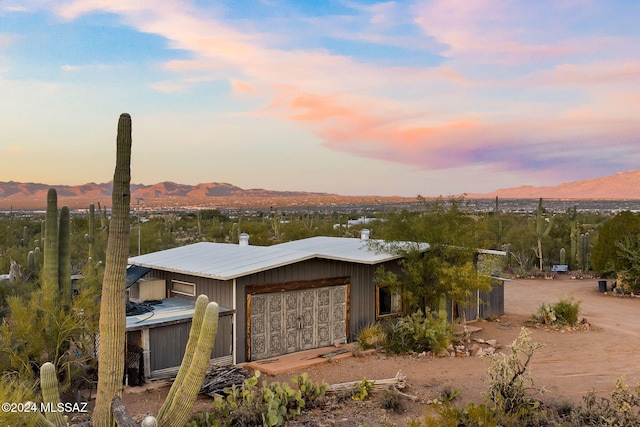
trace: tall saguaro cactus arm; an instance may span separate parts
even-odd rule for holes
[[[207,295],[200,295],[196,301],[194,316],[192,320],[189,337],[181,365],[178,373],[167,396],[163,405],[158,413],[158,419],[162,420],[173,403],[177,390],[182,384],[190,368],[197,345],[206,309],[209,303]]]
[[[539,199],[537,214],[536,213],[535,235],[536,233],[537,246],[534,250],[539,261],[539,268],[541,272],[543,269],[543,255],[542,240],[548,236],[551,230],[553,223],[553,217],[551,217],[546,227],[545,226],[545,219],[542,214],[543,210],[542,202],[542,198]]]
[[[52,302],[57,296],[59,287],[58,282],[59,278],[58,273],[59,262],[58,259],[59,243],[58,222],[57,193],[55,189],[49,188],[47,198],[47,205],[45,225],[44,258],[42,276],[42,287],[45,298],[50,299]]]
[[[61,302],[68,307],[71,303],[71,257],[70,234],[70,212],[68,206],[63,206],[60,211],[59,224],[58,275],[59,288],[61,297]]]
[[[113,427],[115,423],[111,411],[111,403],[113,398],[121,395],[124,367],[125,333],[126,318],[124,301],[126,284],[126,270],[129,252],[129,231],[131,142],[131,117],[127,114],[121,114],[118,124],[116,164],[113,181],[112,204],[112,217],[110,225],[102,290],[99,325],[100,343],[98,358],[98,387],[93,420],[93,426]]]

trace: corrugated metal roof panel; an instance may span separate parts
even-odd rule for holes
[[[133,265],[222,280],[228,280],[313,258],[328,259],[365,264],[377,264],[402,257],[395,251],[384,251],[384,242],[364,240],[353,238],[324,237],[320,236],[271,246],[244,246],[233,244],[203,242],[130,258],[129,263]],[[422,244],[419,250],[428,250],[429,244]]]
[[[272,268],[312,258],[312,254],[275,247],[247,246],[242,246],[231,244],[202,242],[194,244],[129,258],[129,263],[134,265],[223,280],[228,280]]]
[[[320,236],[279,244],[274,247],[310,252],[319,258],[329,259],[366,264],[375,264],[395,259],[402,258],[396,251],[384,250],[384,242],[379,240],[362,240],[358,238],[344,238]]]

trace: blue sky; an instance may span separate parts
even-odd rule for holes
[[[637,169],[640,162],[640,5],[637,1],[544,0],[538,1],[440,0],[406,2],[344,1],[208,1],[0,0],[0,180],[71,184],[109,181],[113,173],[117,117],[125,111],[133,116],[132,182],[148,184],[169,180],[181,183],[226,182],[245,188],[318,191],[352,195],[432,196],[484,192],[521,185],[550,185]]]

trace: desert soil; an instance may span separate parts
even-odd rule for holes
[[[599,293],[597,279],[571,279],[568,275],[552,280],[514,280],[505,284],[505,315],[497,320],[471,323],[483,330],[472,333],[472,338],[495,339],[504,348],[515,340],[523,326],[542,303],[554,303],[562,299],[572,299],[580,303],[580,317],[585,318],[590,325],[587,329],[568,331],[547,330],[543,328],[529,327],[533,340],[545,346],[535,353],[531,366],[531,373],[537,387],[544,387],[548,392],[539,397],[545,402],[581,402],[583,396],[592,390],[603,396],[610,394],[618,377],[624,377],[627,384],[636,385],[640,380],[640,366],[637,362],[640,351],[640,300],[632,297],[623,298]],[[443,391],[461,389],[461,394],[454,402],[459,405],[484,402],[489,361],[483,357],[420,357],[416,355],[392,356],[377,352],[356,357],[341,359],[305,370],[314,381],[332,384],[352,381],[393,378],[399,370],[406,376],[408,385],[404,392],[418,397],[418,402],[404,401],[403,410],[399,413],[384,411],[373,399],[367,402],[349,400],[312,411],[287,424],[291,426],[379,426],[385,421],[403,427],[409,419],[421,417],[425,402],[440,396]],[[131,414],[139,419],[148,412],[157,413],[168,387],[153,387],[143,392],[131,388],[125,394],[124,399]],[[195,410],[206,410],[211,404],[211,398],[200,397]],[[267,378],[273,381],[288,381],[300,371]]]

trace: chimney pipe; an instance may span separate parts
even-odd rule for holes
[[[239,236],[239,246],[248,246],[249,244],[249,234],[245,233],[241,233]]]
[[[362,229],[361,232],[360,239],[363,240],[369,240],[370,232],[370,230],[368,229]]]

